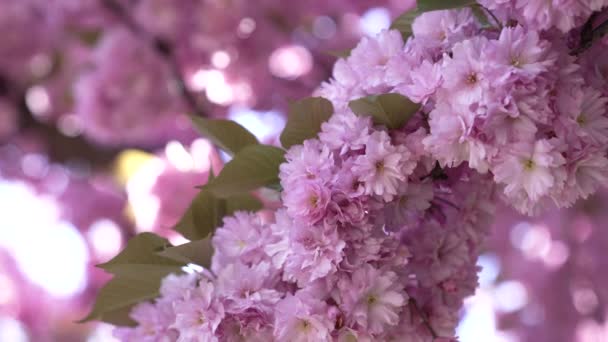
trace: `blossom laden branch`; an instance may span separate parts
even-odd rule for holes
[[[415,18],[401,18],[396,28],[362,40],[347,58],[336,62],[333,79],[323,84],[315,95],[331,101],[333,112],[328,118],[324,111],[308,126],[297,125],[293,139],[284,139],[287,151],[256,144],[245,146],[205,188],[218,198],[281,183],[281,206],[271,219],[242,211],[226,218],[210,240],[215,250],[210,267],[214,276],[194,283],[188,275],[167,279],[155,304],[137,306],[134,315],[148,308],[148,314],[137,317],[141,327],[158,326],[158,338],[171,326],[182,338],[215,338],[288,341],[295,340],[331,341],[336,337],[375,340],[400,339],[454,341],[458,314],[466,297],[473,294],[478,283],[477,264],[500,191],[506,203],[529,215],[551,200],[563,207],[588,196],[608,180],[606,94],[585,75],[576,58],[563,58],[568,20],[542,21],[510,3],[501,2],[488,5],[500,19],[514,13],[522,20],[490,36],[468,9],[432,11]],[[444,9],[442,0],[419,1],[421,10]],[[548,41],[543,33],[560,25],[564,35]],[[124,340],[136,339],[143,330],[122,330]],[[453,1],[450,8],[466,5],[467,1]],[[171,315],[158,320],[167,307]],[[560,8],[565,16],[577,12]],[[556,131],[548,140],[547,129]],[[583,89],[573,95],[571,89]]]
[[[108,10],[115,14],[131,32],[142,39],[160,56],[164,59],[167,64],[176,83],[181,96],[188,105],[193,114],[200,117],[206,117],[204,110],[200,106],[193,93],[190,91],[181,71],[171,43],[160,37],[153,36],[144,30],[125,9],[122,5],[115,0],[101,0]]]

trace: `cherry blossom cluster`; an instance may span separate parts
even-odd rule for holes
[[[181,341],[197,340],[312,341],[355,338],[362,341],[399,339],[405,336],[422,341],[453,335],[463,298],[473,293],[477,285],[477,269],[475,263],[492,211],[490,204],[493,197],[491,179],[464,167],[450,169],[441,175],[434,175],[435,166],[424,154],[420,131],[404,130],[389,132],[374,127],[368,118],[360,118],[350,114],[336,115],[324,126],[319,138],[291,148],[281,169],[284,208],[278,210],[269,224],[254,214],[239,212],[225,219],[212,240],[215,250],[210,274],[173,276],[165,280],[159,301],[139,305],[131,315],[141,324],[136,328],[119,328],[116,333],[121,340],[134,341],[147,337],[164,337]],[[357,126],[359,135],[343,128]],[[339,141],[343,142],[333,149],[331,145]]]
[[[549,201],[563,207],[588,196],[608,181],[606,94],[605,73],[594,73],[586,52],[574,53],[567,31],[585,22],[591,13],[607,4],[594,1],[561,6],[547,1],[484,1],[487,7],[499,20],[485,26],[470,8],[421,14],[412,25],[413,36],[404,41],[399,31],[384,31],[372,38],[364,38],[346,59],[339,60],[334,67],[334,77],[315,92],[333,102],[335,113],[323,124],[317,137],[290,148],[280,169],[282,206],[268,223],[256,214],[241,212],[227,218],[211,239],[215,252],[209,271],[165,278],[157,301],[138,305],[131,314],[138,327],[116,329],[116,336],[125,341],[159,340],[194,341],[448,341],[453,340],[464,298],[474,293],[477,286],[477,259],[490,227],[496,201],[500,198],[523,213],[536,213]],[[402,128],[392,129],[374,123],[371,117],[354,115],[348,102],[367,96],[396,92],[421,105],[420,109]]]
[[[398,92],[424,104],[430,131],[423,141],[425,147],[443,166],[454,167],[464,163],[481,173],[489,172],[502,188],[507,201],[524,213],[535,213],[550,200],[561,207],[567,207],[580,198],[586,198],[607,181],[605,174],[608,162],[605,156],[605,144],[608,138],[608,120],[606,116],[605,75],[585,72],[576,56],[571,56],[568,41],[559,31],[539,31],[533,22],[515,23],[498,31],[479,30],[479,25],[470,10],[455,12],[434,12],[421,16],[413,25],[414,37],[402,49],[402,42],[397,32],[386,32],[377,39],[364,40],[347,61],[336,63],[335,80],[321,88],[320,94],[345,105],[347,99],[377,92]]]
[[[11,111],[4,109],[0,129],[3,137],[13,134],[20,97],[26,97],[29,110],[40,120],[54,123],[68,120],[73,128],[67,129],[68,135],[83,134],[95,143],[102,145],[159,147],[170,138],[193,139],[186,113],[198,112],[182,97],[181,88],[188,88],[200,112],[213,117],[227,116],[227,107],[234,104],[262,109],[285,109],[288,100],[300,97],[310,92],[328,73],[332,60],[324,51],[345,49],[360,37],[359,16],[373,6],[390,6],[404,10],[414,3],[409,0],[393,5],[388,1],[380,3],[373,1],[319,1],[291,4],[280,1],[267,1],[255,4],[249,1],[158,0],[144,1],[104,0],[23,0],[5,0],[0,5],[0,28],[8,34],[0,46],[0,83],[3,88],[14,88]]]

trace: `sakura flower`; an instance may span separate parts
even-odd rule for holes
[[[590,14],[585,5],[581,2],[565,2],[557,0],[544,1],[542,0],[534,0],[530,1],[522,0],[515,1],[516,7],[519,10],[524,20],[530,23],[531,25],[540,29],[548,29],[554,26],[558,28],[563,32],[567,32],[579,23],[579,17]]]
[[[285,158],[288,162],[281,165],[279,175],[283,188],[290,188],[303,179],[327,181],[331,178],[332,169],[334,165],[332,152],[317,140],[310,139],[304,142],[304,145],[295,145],[286,153]]]
[[[324,183],[317,179],[310,180],[306,179],[297,182],[292,191],[287,192],[283,194],[283,201],[288,212],[294,218],[313,225],[324,217],[331,195],[330,191]]]
[[[333,150],[339,150],[338,154],[342,155],[349,151],[356,151],[363,148],[368,137],[371,126],[371,118],[359,117],[350,111],[346,110],[337,113],[331,117],[328,121],[323,123],[319,135],[319,140]]]
[[[128,144],[151,145],[168,138],[170,133],[180,132],[175,119],[183,109],[183,104],[176,98],[171,86],[170,69],[160,60],[156,54],[125,29],[113,29],[102,35],[102,40],[96,50],[93,62],[96,66],[75,84],[75,111],[83,124],[84,134],[94,141],[108,145]],[[116,67],[116,61],[121,61],[120,67]]]
[[[164,278],[161,283],[160,292],[163,298],[169,301],[183,298],[183,294],[189,290],[194,288],[198,277],[194,274],[186,274],[175,275],[177,274],[171,274]]]
[[[332,195],[340,194],[344,195],[350,199],[360,199],[365,197],[365,190],[359,178],[358,174],[354,172],[355,168],[356,162],[362,151],[344,159],[338,170],[336,171],[334,181],[334,194]]]
[[[541,196],[546,195],[553,186],[560,187],[559,178],[555,176],[557,172],[564,172],[560,168],[565,162],[563,156],[558,152],[554,148],[550,142],[546,140],[540,140],[532,145],[523,143],[513,145],[508,154],[504,157],[502,161],[493,168],[494,177],[497,182],[505,184],[504,193],[510,197],[514,197],[520,192],[524,193],[533,201],[539,200]]]
[[[269,263],[263,262],[253,266],[249,267],[241,263],[237,262],[224,267],[218,275],[217,284],[217,290],[224,298],[224,305],[225,311],[232,313],[241,313],[247,311],[257,311],[270,316],[274,306],[281,298],[281,294],[277,291],[274,288],[279,279],[277,272],[273,269]]]
[[[422,215],[421,212],[427,210],[431,205],[431,201],[433,197],[433,186],[429,183],[425,184],[411,183],[401,185],[398,196],[391,202],[386,204],[383,211],[384,215],[383,222],[387,230],[398,231],[411,220],[415,220],[416,215]]]
[[[579,59],[578,63],[580,63],[586,82],[591,86],[601,91],[604,96],[608,95],[608,49],[606,49],[608,43],[605,39],[599,41],[588,49]]]
[[[399,313],[407,301],[407,294],[404,293],[396,274],[392,272],[383,272],[368,264],[354,271],[350,279],[344,279],[340,280],[338,285],[341,295],[340,299],[342,307],[347,316],[347,321],[359,326],[373,334],[381,334],[387,327],[396,325],[399,321]]]
[[[217,334],[219,341],[232,342],[240,342],[245,341],[250,342],[263,342],[272,341],[273,334],[272,333],[272,324],[262,324],[254,317],[249,316],[241,317],[232,315],[224,319],[218,327]]]
[[[512,77],[524,79],[529,81],[534,77],[545,71],[555,63],[555,56],[549,56],[549,42],[540,39],[538,33],[534,31],[527,31],[520,25],[515,27],[506,27],[501,31],[499,39],[491,44],[492,48],[491,50],[492,58],[497,62],[501,75],[497,76],[504,81],[508,80]]]
[[[360,75],[360,79],[363,84],[362,87],[367,90],[381,91],[387,87],[383,86],[386,70],[386,66],[390,59],[399,54],[403,49],[403,40],[399,31],[395,30],[383,30],[375,37],[364,37],[352,51],[348,61],[353,67],[356,72]]]
[[[215,247],[216,252],[213,258],[212,267],[213,270],[218,270],[226,265],[235,261],[240,261],[244,263],[256,263],[265,258],[267,254],[262,250],[269,236],[267,230],[263,229],[260,219],[254,214],[243,212],[236,212],[233,217],[228,217],[224,219],[224,225],[216,230],[212,242]]]
[[[605,1],[607,0],[592,0],[588,2],[589,9],[592,11],[597,11],[608,5],[608,3]]]
[[[413,101],[419,103],[426,103],[428,100],[442,84],[443,78],[441,66],[437,63],[432,63],[425,59],[420,65],[409,73],[410,80],[396,87],[395,90],[406,96]]]
[[[442,231],[435,225],[431,224],[405,233],[404,239],[412,254],[413,258],[412,262],[410,266],[416,273],[418,280],[426,286],[438,283],[452,276],[461,270],[462,267],[466,265],[469,260],[468,248],[459,235],[453,232]]]
[[[366,222],[366,202],[363,200],[351,197],[348,193],[342,192],[337,192],[332,196],[332,200],[328,209],[330,213],[326,219],[329,224],[336,224],[336,222],[340,222],[344,224],[354,225],[363,224]]]
[[[454,98],[459,104],[468,105],[481,101],[487,93],[489,85],[487,74],[489,67],[490,60],[485,55],[484,49],[488,43],[487,39],[483,37],[475,37],[455,44],[452,50],[453,57],[444,59],[444,87],[448,93],[443,96],[449,96]]]
[[[170,327],[175,318],[170,302],[156,304],[148,303],[142,303],[135,306],[130,313],[130,317],[138,323],[138,326],[134,328],[119,328],[114,331],[114,335],[122,341],[133,342],[139,341],[146,342],[153,342],[161,340],[175,340],[178,335],[178,331]]]
[[[525,115],[532,120],[538,123],[549,125],[555,120],[556,114],[549,101],[550,95],[553,91],[548,85],[538,84],[532,84],[528,85],[520,85],[511,90],[512,95],[515,99],[515,105],[518,112]]]
[[[402,144],[406,146],[412,154],[412,159],[418,161],[428,159],[427,151],[423,142],[424,138],[429,134],[426,129],[420,126],[416,131],[412,132],[408,132],[403,135],[395,134],[394,140],[396,144]]]
[[[400,201],[403,206],[408,209],[413,210],[423,211],[427,209],[431,206],[430,203],[434,195],[433,192],[433,186],[429,183],[409,183],[405,192],[400,198]]]
[[[271,230],[269,241],[264,247],[265,253],[270,257],[275,268],[280,269],[283,265],[286,259],[291,254],[289,243],[289,233],[293,224],[293,220],[287,215],[285,209],[279,209],[275,214],[275,223],[271,224],[269,228]]]
[[[174,302],[174,309],[176,317],[173,327],[181,332],[177,342],[189,342],[193,340],[200,341],[216,341],[215,332],[225,314],[223,305],[216,296],[215,286],[211,282],[203,280],[199,284],[197,288],[187,292],[182,300]]]
[[[278,342],[311,342],[332,341],[331,333],[335,324],[326,315],[326,309],[324,303],[308,296],[287,295],[276,307],[274,336]]]
[[[385,132],[379,131],[372,134],[366,144],[366,148],[365,155],[360,156],[356,159],[353,171],[355,174],[359,175],[359,179],[363,184],[366,194],[374,194],[380,196],[386,200],[392,199],[397,193],[397,188],[400,182],[405,182],[406,178],[413,170],[414,164],[409,160],[410,154],[404,146],[396,147],[392,145],[388,136]]]
[[[476,24],[474,17],[469,9],[463,9],[461,10],[447,10],[426,12],[416,18],[412,25],[412,31],[417,38],[428,39],[435,41],[444,47],[456,43],[471,34]]]
[[[339,59],[334,66],[333,71],[333,77],[330,81],[322,83],[320,87],[315,92],[315,96],[321,96],[333,102],[335,109],[344,110],[347,108],[347,102],[351,99],[361,97],[365,95],[365,92],[360,88],[361,78],[347,61],[343,59]]]
[[[608,140],[608,120],[606,108],[608,102],[608,98],[602,96],[601,93],[592,89],[584,89],[580,95],[577,108],[569,113],[571,118],[575,121],[578,126],[577,133],[584,138],[587,137],[594,143],[605,144]]]
[[[585,199],[595,192],[599,186],[608,186],[608,158],[602,153],[588,151],[587,153],[580,153],[583,155],[569,169],[566,185],[562,191],[558,192],[556,197],[558,206],[570,206],[576,199],[581,198]]]
[[[485,123],[485,130],[493,133],[493,137],[497,145],[501,146],[518,141],[531,141],[535,139],[538,128],[532,120],[527,115],[515,115],[504,112],[497,112]]]
[[[495,152],[486,147],[484,143],[471,134],[473,131],[474,114],[462,106],[453,107],[444,103],[440,103],[430,114],[430,126],[431,134],[423,140],[423,142],[428,151],[444,166],[455,167],[466,161],[470,164],[468,165],[482,173],[488,172],[488,158]]]
[[[292,227],[290,242],[291,255],[285,260],[284,269],[284,279],[290,281],[296,281],[302,287],[313,281],[336,271],[338,265],[343,259],[342,251],[345,246],[345,242],[339,237],[335,227],[308,226],[296,223]]]

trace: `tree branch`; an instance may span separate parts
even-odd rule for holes
[[[106,168],[108,164],[112,162],[120,151],[114,147],[110,147],[100,148],[91,143],[81,136],[73,137],[66,136],[57,129],[55,125],[49,124],[36,119],[26,102],[26,97],[27,87],[20,85],[12,80],[8,77],[0,73],[0,98],[4,98],[7,101],[18,111],[19,131],[29,136],[34,136],[43,140],[45,149],[50,161],[54,162],[63,163],[73,160],[80,160],[85,161],[94,169],[101,169]],[[10,141],[10,135],[6,142]],[[0,140],[0,144],[5,142]]]
[[[428,319],[424,313],[419,307],[416,301],[412,298],[411,299],[410,297],[409,302],[418,314],[422,320],[422,321],[425,326],[429,331],[432,337],[435,339],[439,337],[429,322]]]
[[[480,4],[479,4],[474,5],[479,7],[478,8],[482,10],[486,15],[486,16],[489,15],[498,27],[498,29],[502,31],[503,27],[503,25],[499,19],[497,18],[493,12],[484,6]]]
[[[608,20],[603,21],[601,24],[594,28],[593,23],[599,14],[598,12],[594,12],[589,18],[582,28],[580,36],[580,42],[578,48],[572,51],[570,55],[579,55],[585,51],[592,46],[594,42],[600,39],[608,33]]]

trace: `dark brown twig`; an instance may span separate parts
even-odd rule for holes
[[[19,127],[19,132],[26,136],[33,136],[43,140],[44,144],[45,152],[51,162],[64,163],[71,161],[84,161],[95,169],[105,168],[116,156],[120,151],[116,148],[111,147],[99,148],[81,136],[67,136],[58,130],[56,126],[37,119],[28,106],[26,101],[27,85],[21,85],[0,72],[0,98],[11,104],[18,113]],[[0,145],[10,142],[13,136],[8,136],[5,141],[0,141]]]
[[[421,318],[423,323],[430,333],[433,338],[438,338],[438,334],[436,333],[429,322],[427,317],[419,307],[415,300],[412,298],[410,298],[409,302]]]
[[[484,6],[480,4],[477,5],[485,12],[490,15],[495,22],[498,26],[501,31],[503,29],[503,25],[493,12]]]
[[[445,172],[441,167],[439,163],[440,162],[436,162],[434,167],[428,175],[423,176],[418,180],[422,181],[428,178],[432,178],[434,180],[447,180],[448,178],[447,174]]]
[[[608,20],[603,21],[601,24],[594,28],[593,23],[599,14],[598,12],[592,14],[582,28],[580,36],[580,40],[578,48],[572,51],[570,55],[579,55],[586,50],[592,46],[594,42],[600,39],[608,33]]]

